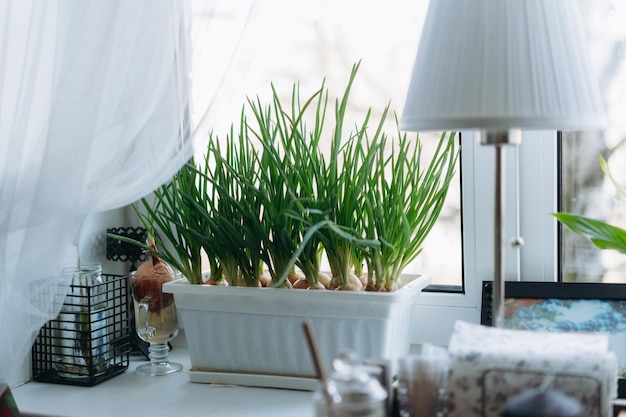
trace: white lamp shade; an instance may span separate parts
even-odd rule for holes
[[[426,18],[400,127],[404,130],[447,130],[470,129],[504,130],[512,128],[574,130],[604,128],[606,116],[595,75],[587,53],[587,44],[576,3],[572,0],[431,0]]]

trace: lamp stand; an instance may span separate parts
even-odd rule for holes
[[[518,146],[521,142],[521,130],[517,129],[513,129],[506,131],[489,131],[483,132],[480,136],[480,145],[490,145],[495,147],[495,163],[494,230],[494,271],[492,301],[492,326],[502,328],[504,324],[504,306],[505,264],[504,237],[505,203],[506,199],[505,184],[506,175],[505,168],[505,145],[513,145]]]

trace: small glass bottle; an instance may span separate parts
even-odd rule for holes
[[[359,365],[357,355],[353,352],[341,352],[333,362],[334,371],[330,379],[322,382],[314,394],[315,417],[387,417],[386,406],[387,393],[377,379],[370,377],[365,367]]]

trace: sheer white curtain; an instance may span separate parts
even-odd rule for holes
[[[284,10],[279,9],[280,3],[275,0],[266,1],[258,0],[191,0],[192,13],[191,36],[192,54],[191,67],[192,81],[192,124],[196,131],[197,155],[203,152],[209,132],[215,130],[219,137],[223,137],[231,123],[236,121],[247,96],[256,94],[257,85],[250,82],[251,74],[262,71],[252,63],[275,48],[275,44],[272,40],[279,28],[277,24],[279,18],[285,18]]]
[[[80,227],[87,214],[126,205],[147,194],[166,181],[192,155],[189,98],[189,38],[190,4],[177,0],[14,0],[0,2],[0,376],[11,381],[30,348],[34,336],[43,323],[56,314],[54,297],[59,264],[76,262]]]

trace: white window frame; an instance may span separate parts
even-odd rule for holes
[[[414,310],[411,338],[412,343],[428,343],[446,346],[456,320],[480,323],[482,280],[490,280],[493,274],[494,148],[478,144],[478,132],[464,130],[461,134],[461,159],[464,289],[463,293],[423,292]],[[519,199],[520,231],[525,243],[519,252],[508,245],[506,251],[505,272],[507,280],[518,280],[518,264],[520,273],[519,279],[529,281],[556,281],[558,260],[557,239],[557,223],[551,214],[557,210],[557,131],[528,131],[522,133],[522,144],[518,146],[519,170]],[[516,216],[515,147],[507,145],[505,167],[506,177],[505,242],[515,235]]]

